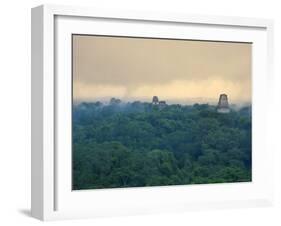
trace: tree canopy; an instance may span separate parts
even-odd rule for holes
[[[73,106],[73,189],[113,188],[118,187],[153,186],[210,183],[236,182],[251,181],[251,107],[247,106],[238,110],[232,110],[227,114],[218,114],[215,107],[207,104],[184,105],[174,104],[162,107],[144,102],[123,103],[118,99],[112,98],[109,105],[105,105],[100,102],[82,103]]]

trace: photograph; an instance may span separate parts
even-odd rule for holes
[[[165,38],[98,35],[72,34],[72,177],[72,190],[122,188],[227,183],[252,182],[252,42],[217,41]]]

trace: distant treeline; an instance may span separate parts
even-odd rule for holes
[[[185,105],[177,105],[155,106],[150,103],[136,102],[123,104],[116,99],[104,106],[101,102],[83,103],[73,106],[73,189],[113,188],[118,187],[153,186],[210,183],[251,181],[251,106],[244,107],[239,110],[233,110],[227,114],[217,113],[216,107],[205,104]]]

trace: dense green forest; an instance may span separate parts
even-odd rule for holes
[[[183,105],[176,104],[161,106],[155,106],[150,103],[141,102],[123,103],[116,99],[112,99],[111,103],[107,105],[100,102],[82,103],[73,105],[73,189],[87,189],[104,188],[171,185],[251,181],[251,106],[244,107],[226,114],[217,113],[215,106],[205,104]]]

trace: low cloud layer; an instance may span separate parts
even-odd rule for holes
[[[247,102],[251,101],[251,44],[214,42],[167,40],[131,38],[103,37],[98,36],[74,36],[73,41],[73,70],[74,100],[95,100],[102,99],[113,96],[129,100],[146,99],[150,100],[152,95],[157,95],[166,100],[173,99],[173,100],[196,99],[207,100],[217,98],[220,93],[227,93],[234,102]]]

